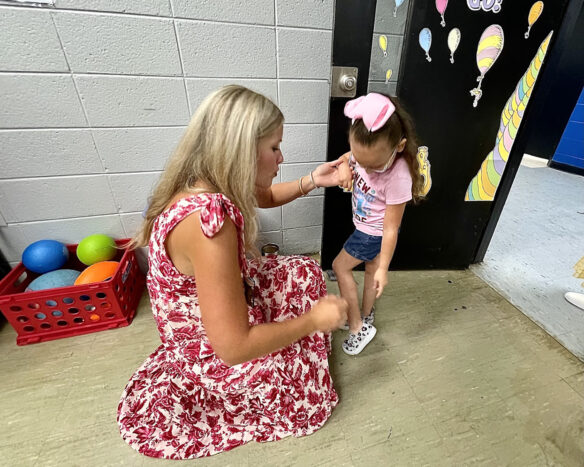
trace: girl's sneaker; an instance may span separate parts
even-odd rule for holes
[[[366,324],[373,325],[374,323],[375,315],[374,317],[375,311],[375,307],[372,307],[370,314],[367,316],[363,317],[363,322]]]
[[[349,355],[356,355],[360,353],[374,337],[377,331],[375,327],[369,324],[363,323],[361,330],[355,334],[349,332],[349,337],[342,343],[342,348],[345,353]]]
[[[375,307],[372,307],[372,309],[369,315],[365,317],[363,317],[363,322],[366,324],[373,325],[374,323],[374,319]],[[347,322],[338,329],[340,329],[348,331],[349,330],[349,326],[348,322]]]

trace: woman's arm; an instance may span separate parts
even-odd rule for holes
[[[280,206],[289,202],[303,195],[300,190],[299,180],[294,181],[279,183],[272,185],[267,189],[256,188],[256,196],[259,208],[270,208]],[[336,186],[340,184],[340,180],[338,170],[339,166],[346,160],[342,156],[337,160],[322,164],[312,171],[312,181],[309,173],[301,177],[302,183],[302,189],[305,195],[316,188],[325,187]]]
[[[256,196],[258,203],[258,207],[263,208],[270,208],[280,206],[289,202],[303,195],[300,191],[299,180],[279,183],[272,185],[268,188],[264,189],[256,187]],[[317,187],[312,183],[309,174],[302,177],[302,188],[305,195]]]
[[[311,311],[297,318],[278,323],[268,323],[250,327],[248,323],[248,314],[243,284],[238,263],[238,249],[236,228],[230,219],[226,218],[223,227],[213,238],[207,238],[201,231],[199,214],[195,213],[184,220],[179,226],[186,223],[186,228],[182,232],[182,238],[175,240],[180,242],[192,264],[197,283],[197,289],[203,324],[209,340],[216,354],[228,365],[235,365],[268,354],[286,346],[317,330],[328,331],[335,329],[343,323],[346,316],[342,300],[337,297],[328,297],[319,301]]]
[[[383,232],[382,243],[378,268],[374,275],[374,286],[377,291],[376,298],[379,298],[384,288],[387,284],[387,272],[396,247],[398,234],[399,229],[405,208],[406,203],[395,205],[387,205],[385,212]]]

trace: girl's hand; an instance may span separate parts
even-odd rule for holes
[[[316,330],[324,332],[330,332],[337,329],[341,326],[346,323],[348,315],[348,304],[346,300],[334,295],[327,295],[319,300],[313,307],[309,313],[313,321]]]
[[[338,160],[333,161],[322,164],[316,168],[313,172],[313,177],[315,182],[318,187],[327,187],[336,186],[340,184],[339,172],[338,168],[344,161]]]
[[[354,173],[353,170],[348,163],[343,161],[338,167],[339,181],[338,186],[346,190],[351,191]]]
[[[381,269],[377,269],[374,275],[373,282],[373,287],[376,291],[376,298],[379,298],[388,282],[387,277],[387,270]]]

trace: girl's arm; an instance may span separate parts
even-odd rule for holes
[[[384,288],[387,284],[387,272],[396,247],[398,234],[399,229],[405,208],[406,203],[386,206],[384,222],[382,243],[378,268],[374,275],[374,286],[377,292],[376,298],[380,297]]]
[[[340,157],[337,161],[339,162],[338,168],[339,178],[339,183],[338,185],[346,190],[352,190],[353,171],[349,164],[351,152],[347,152]]]
[[[299,180],[289,182],[285,182],[272,185],[268,189],[263,189],[256,187],[256,196],[259,208],[270,208],[280,206],[289,202],[303,195],[300,191]],[[339,171],[338,169],[344,160],[342,155],[338,160],[329,162],[322,164],[312,171],[314,182],[313,184],[309,174],[302,176],[302,189],[305,195],[316,188],[325,187],[336,186],[340,184]]]
[[[186,255],[192,264],[197,283],[197,289],[203,324],[209,340],[216,354],[228,365],[235,365],[268,354],[286,346],[315,331],[328,332],[339,327],[346,319],[346,302],[339,298],[333,296],[322,299],[308,312],[296,318],[282,322],[268,323],[250,327],[248,323],[248,312],[243,284],[238,263],[238,247],[236,226],[227,217],[222,228],[213,238],[207,238],[201,231],[199,213],[194,213],[181,222],[175,229],[176,235],[173,239]]]

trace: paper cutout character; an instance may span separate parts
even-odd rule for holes
[[[431,173],[430,171],[431,167],[430,163],[428,159],[428,146],[419,146],[417,154],[417,159],[419,164],[420,170],[421,175],[423,176],[424,182],[422,190],[420,194],[422,196],[426,196],[430,190],[432,184]]]

